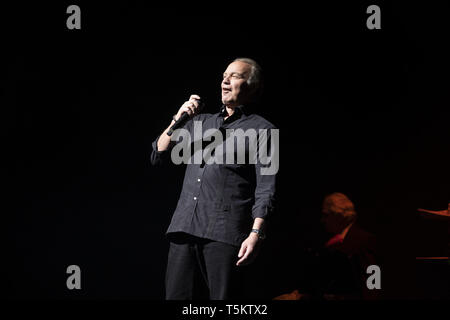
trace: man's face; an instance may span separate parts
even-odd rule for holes
[[[340,215],[336,213],[331,213],[323,211],[322,212],[321,222],[327,232],[334,234],[337,234],[341,232],[345,227],[345,223]]]
[[[223,75],[223,80],[221,85],[222,91],[222,103],[229,107],[235,107],[247,102],[250,95],[251,91],[247,83],[247,81],[250,75],[251,67],[250,65],[244,62],[240,61],[234,61],[228,66]]]
[[[327,231],[333,234],[337,234],[342,232],[350,223],[350,219],[347,214],[347,216],[342,212],[336,212],[325,210],[323,207],[322,211],[321,222],[325,229]]]

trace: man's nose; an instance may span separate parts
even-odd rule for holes
[[[222,83],[227,84],[231,83],[229,82],[230,78],[231,77],[227,76],[225,78],[224,76]]]

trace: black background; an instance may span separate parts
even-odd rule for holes
[[[427,297],[431,291],[419,291],[415,260],[421,243],[432,235],[421,231],[415,208],[443,210],[449,199],[449,145],[448,34],[445,29],[449,6],[441,3],[326,3],[290,5],[260,4],[247,7],[237,3],[218,3],[212,6],[147,5],[143,3],[92,3],[78,1],[54,4],[22,3],[1,8],[2,55],[1,90],[4,183],[7,188],[2,215],[6,226],[6,295],[11,298],[106,299],[162,299],[164,295],[164,274],[168,244],[164,236],[181,188],[184,167],[156,168],[149,166],[151,142],[170,123],[171,117],[192,93],[205,97],[207,112],[215,112],[220,106],[220,77],[230,61],[239,56],[252,57],[262,65],[266,76],[265,98],[260,113],[280,128],[280,162],[277,215],[273,218],[267,243],[249,278],[248,290],[251,297],[270,298],[293,289],[291,280],[296,274],[298,239],[319,214],[320,201],[327,192],[345,192],[355,202],[362,226],[378,236],[383,246],[383,290],[389,298]],[[82,291],[66,289],[66,267],[73,263],[82,269]],[[378,4],[382,11],[382,30],[368,30],[366,9],[369,4]],[[66,9],[71,3],[81,6],[81,30],[68,30]]]

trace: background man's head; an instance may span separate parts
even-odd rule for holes
[[[262,92],[263,83],[262,74],[262,69],[256,61],[248,58],[237,58],[230,64],[229,64],[223,75],[223,80],[221,85],[222,89],[222,103],[229,107],[234,107],[251,102],[254,102]]]
[[[324,225],[325,229],[329,232],[336,234],[341,232],[349,225],[355,221],[356,217],[356,213],[353,202],[344,194],[340,193],[333,193],[326,196],[324,199],[322,206],[322,216],[321,220]]]

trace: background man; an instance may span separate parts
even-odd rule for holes
[[[302,260],[303,269],[302,280],[295,284],[301,287],[289,293],[278,296],[274,300],[295,300],[316,298],[321,299],[373,299],[380,298],[379,290],[369,290],[366,285],[367,274],[366,270],[369,265],[377,265],[379,261],[375,236],[361,228],[357,223],[357,214],[353,203],[345,194],[336,192],[326,196],[323,201],[320,219],[321,227],[312,234],[308,242],[312,242]]]

